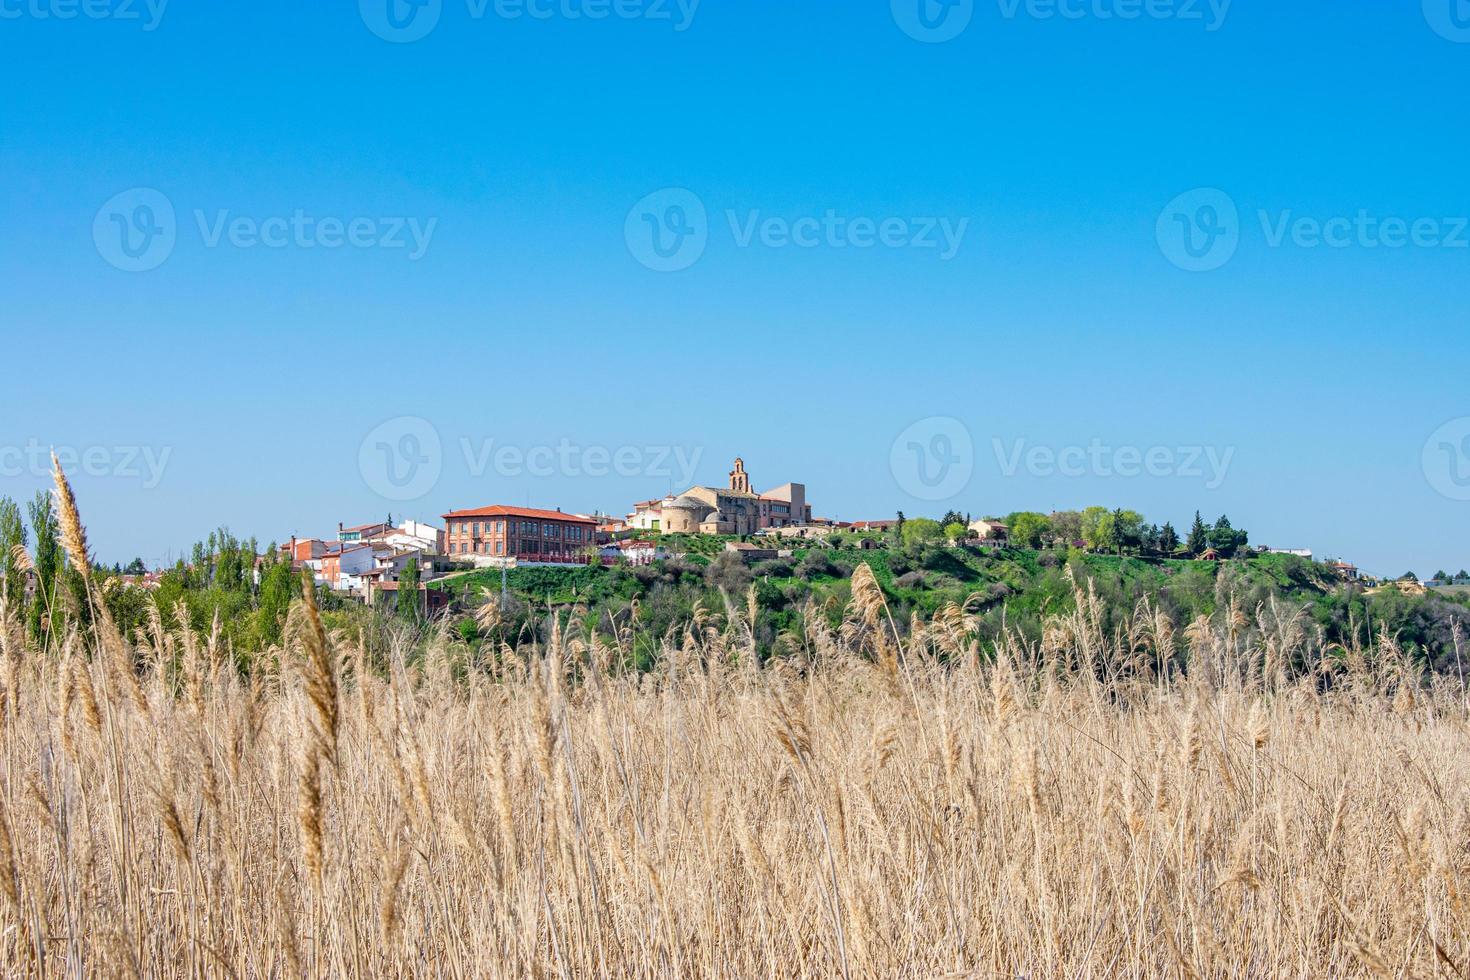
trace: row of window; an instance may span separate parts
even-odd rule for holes
[[[580,526],[563,526],[551,523],[542,525],[529,521],[521,521],[518,531],[523,539],[539,535],[546,540],[562,540],[577,543],[591,540],[590,531]],[[461,522],[451,527],[451,537],[459,537],[472,536],[477,538],[487,534],[503,537],[507,528],[504,520],[477,522]]]
[[[574,558],[577,553],[572,547],[553,544],[543,545],[539,540],[527,539],[519,542],[517,547],[512,550],[513,554],[555,558]],[[450,544],[450,554],[473,554],[502,557],[507,554],[505,541],[501,540],[492,543],[483,541],[474,543],[458,542]]]

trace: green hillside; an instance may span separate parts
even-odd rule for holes
[[[1073,580],[1093,590],[1101,601],[1107,629],[1121,625],[1145,597],[1181,628],[1198,617],[1211,615],[1232,601],[1249,611],[1273,597],[1299,608],[1330,642],[1361,640],[1385,627],[1440,668],[1454,661],[1453,626],[1470,627],[1470,597],[1441,595],[1406,596],[1392,590],[1371,597],[1357,584],[1342,582],[1323,565],[1290,555],[1265,555],[1223,562],[1146,558],[1064,551],[934,546],[864,550],[854,547],[806,547],[789,556],[748,566],[723,550],[725,538],[664,539],[673,551],[688,547],[690,552],[649,567],[520,568],[508,572],[506,614],[520,629],[533,629],[548,609],[578,606],[594,614],[604,632],[628,620],[635,599],[639,622],[657,632],[686,623],[697,606],[717,618],[724,614],[725,596],[743,608],[752,586],[758,607],[757,636],[765,649],[774,650],[783,631],[798,630],[809,601],[835,624],[848,597],[852,571],[863,562],[872,568],[901,627],[917,616],[929,617],[950,602],[980,614],[983,636],[1011,627],[1030,639],[1039,640],[1043,615],[1069,611],[1074,605]],[[466,574],[433,586],[451,593],[454,611],[462,617],[501,591],[499,570]]]

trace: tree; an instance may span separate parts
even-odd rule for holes
[[[1056,542],[1067,547],[1072,547],[1078,541],[1082,539],[1081,514],[1076,511],[1060,511],[1052,513],[1048,519],[1051,526],[1053,536]]]
[[[1144,542],[1143,516],[1135,511],[1120,509],[1113,511],[1114,533],[1114,547],[1120,553],[1126,549],[1141,550]]]
[[[9,498],[0,498],[0,574],[3,578],[3,592],[8,610],[18,617],[25,616],[24,606],[26,589],[26,574],[21,571],[15,552],[17,548],[24,549],[27,537],[19,506]]]
[[[1233,528],[1227,516],[1222,515],[1208,534],[1208,544],[1225,557],[1233,557],[1246,546],[1248,539],[1248,533]]]
[[[927,543],[936,543],[943,539],[944,535],[943,529],[937,521],[925,518],[917,518],[904,521],[901,532],[901,539],[905,547],[916,548]]]
[[[419,617],[419,586],[420,578],[418,558],[410,558],[406,563],[399,577],[397,597],[397,613],[401,618],[412,621]]]
[[[1197,557],[1203,554],[1209,546],[1208,532],[1199,512],[1197,509],[1193,524],[1189,533],[1186,545],[1186,549],[1192,557]]]
[[[135,575],[143,575],[147,573],[147,569],[146,565],[140,557],[136,557],[122,570],[122,574]]]
[[[1419,581],[1417,576],[1414,572],[1410,571],[1400,577],[1399,581],[1415,582],[1416,583]]]
[[[1045,538],[1052,529],[1052,523],[1044,515],[1033,512],[1016,512],[1006,518],[1011,543],[1015,546],[1035,550],[1041,547]]]
[[[1170,522],[1166,522],[1158,536],[1158,547],[1161,553],[1166,557],[1173,555],[1179,549],[1179,541],[1177,533]]]
[[[1444,583],[1450,580],[1448,573],[1443,570],[1439,570],[1434,574],[1433,581]]]
[[[943,528],[945,537],[952,542],[957,542],[965,538],[969,530],[967,524],[957,521],[952,521],[945,524]]]
[[[26,507],[35,541],[34,561],[36,581],[36,588],[27,621],[32,641],[42,644],[50,623],[62,559],[58,525],[50,495],[44,491],[38,491],[35,497]]]
[[[1103,507],[1096,506],[1085,509],[1081,516],[1081,526],[1082,538],[1089,549],[1099,552],[1112,551],[1118,546],[1118,528],[1114,514]]]
[[[264,648],[280,642],[283,628],[293,598],[299,594],[301,580],[292,570],[289,562],[278,562],[270,565],[263,574],[258,601],[258,622],[257,631]]]

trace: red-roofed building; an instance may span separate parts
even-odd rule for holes
[[[452,556],[499,558],[514,558],[523,562],[570,563],[585,561],[585,553],[596,541],[597,520],[556,511],[498,505],[479,509],[456,511],[443,515],[447,553]]]

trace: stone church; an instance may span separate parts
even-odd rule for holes
[[[662,503],[661,526],[668,533],[697,533],[731,535],[752,535],[761,528],[761,497],[752,491],[749,476],[746,472],[743,459],[737,458],[730,474],[728,488],[694,487],[675,499]]]

